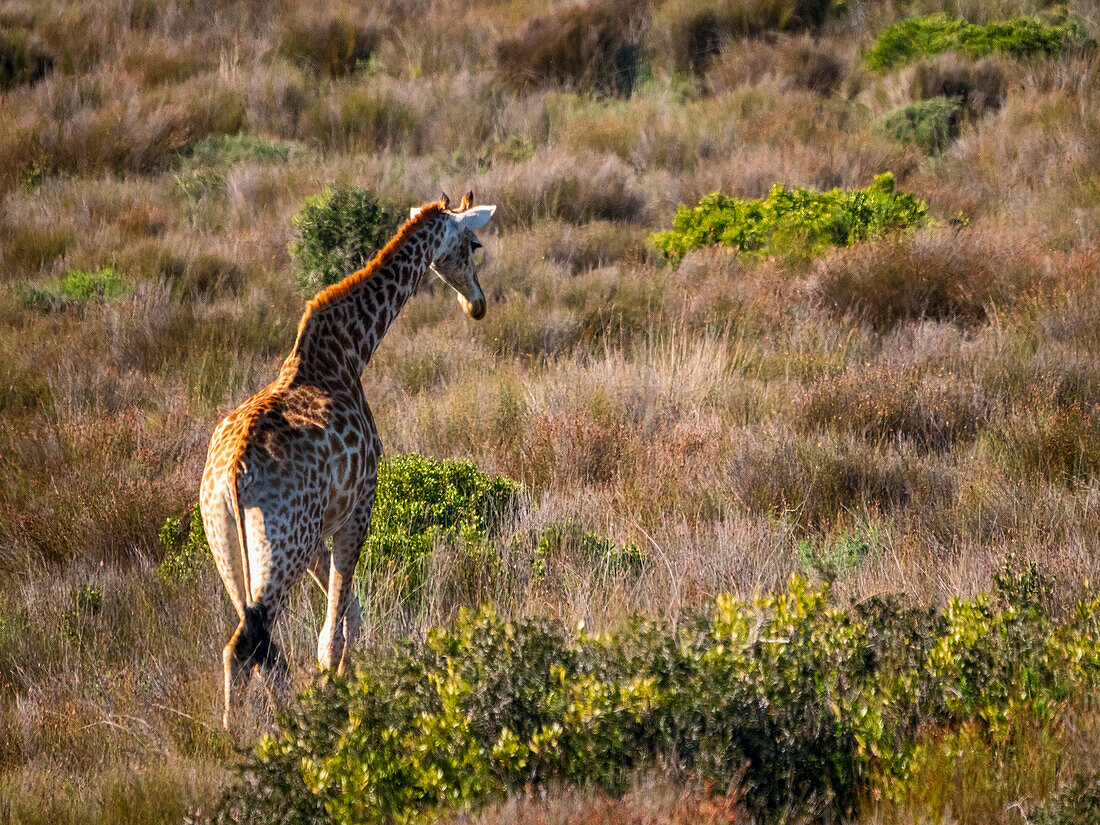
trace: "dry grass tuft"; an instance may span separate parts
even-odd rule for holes
[[[729,41],[773,31],[798,31],[820,26],[833,11],[834,0],[667,0],[656,12],[655,30],[659,32],[659,48],[670,60],[671,65],[679,71],[703,73],[712,58],[723,51]]]
[[[848,76],[848,59],[836,51],[835,46],[823,44],[806,34],[799,37],[782,38],[775,42],[757,39],[742,40],[728,45],[706,71],[706,85],[712,94],[722,94],[745,87],[755,86],[772,79],[783,90],[801,89],[827,96],[840,91]]]
[[[922,319],[955,320],[966,325],[983,321],[993,307],[1009,304],[1041,284],[1041,270],[1035,251],[1002,236],[990,236],[953,229],[936,229],[864,244],[826,256],[814,270],[811,289],[814,296],[827,310],[865,320],[880,329],[902,322]]]
[[[589,154],[576,157],[553,151],[539,153],[529,160],[512,165],[495,167],[475,181],[474,186],[480,197],[501,207],[495,219],[500,226],[527,226],[540,219],[558,219],[577,224],[595,220],[602,220],[644,223],[648,216],[648,203],[628,167],[615,157]]]
[[[1007,95],[1008,83],[1004,61],[994,57],[988,57],[975,61],[950,52],[916,66],[911,90],[915,98],[926,100],[938,97],[956,98],[969,116],[976,118],[1001,107]]]
[[[355,71],[358,65],[370,59],[382,36],[383,26],[371,14],[345,7],[335,9],[327,8],[322,11],[298,12],[284,23],[279,46],[282,55],[308,69],[335,78],[343,77]]]
[[[501,40],[496,47],[497,64],[502,77],[514,87],[560,84],[581,90],[594,89],[629,96],[640,68],[640,32],[644,5],[622,0],[588,0],[527,21],[515,35]]]

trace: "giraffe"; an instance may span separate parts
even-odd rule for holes
[[[205,531],[219,571],[240,621],[223,652],[225,684],[223,725],[228,729],[254,669],[260,668],[269,691],[281,699],[286,687],[287,663],[272,640],[272,629],[291,589],[307,570],[327,593],[327,613],[318,640],[319,665],[344,674],[360,620],[360,607],[351,582],[370,525],[381,445],[360,378],[374,350],[429,268],[456,292],[464,312],[476,321],[485,315],[486,302],[475,271],[474,253],[481,246],[475,233],[486,225],[496,206],[472,206],[472,191],[454,211],[447,198],[410,210],[410,218],[367,266],[309,300],[299,323],[296,341],[275,380],[243,403],[220,423],[212,436],[200,489],[200,507]],[[331,552],[323,543],[332,537]]]

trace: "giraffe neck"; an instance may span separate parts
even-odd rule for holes
[[[445,224],[441,214],[431,214],[403,238],[404,229],[395,240],[396,247],[385,250],[374,266],[348,277],[344,282],[321,293],[311,302],[302,320],[296,345],[284,366],[284,371],[290,367],[298,378],[313,381],[335,378],[342,381],[353,380],[357,382],[379,343],[424,276],[443,239]]]

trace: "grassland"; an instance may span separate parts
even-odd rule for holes
[[[643,552],[636,564],[611,566],[567,541],[538,575],[474,575],[454,539],[435,541],[412,593],[385,564],[365,566],[362,661],[488,600],[502,617],[542,616],[570,627],[619,628],[634,611],[673,625],[725,592],[744,598],[781,589],[792,572],[832,581],[831,598],[842,608],[890,593],[931,609],[990,590],[1007,553],[1055,580],[1050,610],[1067,611],[1100,577],[1100,58],[1085,40],[1033,52],[919,54],[899,69],[869,68],[866,57],[880,35],[903,18],[947,12],[979,26],[1028,14],[1063,27],[1061,12],[1027,0],[902,1],[688,0],[553,7],[525,1],[394,0],[377,6],[186,0],[7,1],[0,4],[0,632],[0,822],[177,822],[213,811],[240,743],[219,729],[218,668],[233,611],[209,559],[184,557],[160,540],[165,521],[191,512],[209,435],[220,416],[269,380],[291,344],[302,304],[290,251],[297,210],[331,183],[364,185],[396,215],[445,191],[501,206],[484,240],[487,318],[472,323],[440,286],[414,297],[364,373],[364,385],[388,452],[471,459],[482,470],[522,482],[528,500],[492,538],[507,569],[532,571],[548,526],[566,524]],[[1049,818],[1073,807],[1095,772],[1100,711],[1083,701],[1052,727],[1024,729],[1009,751],[986,749],[961,730],[931,730],[909,796],[864,801],[859,822],[1012,822],[1053,794]],[[668,262],[649,238],[713,191],[742,200],[764,199],[776,184],[826,191],[864,189],[885,171],[928,207],[929,225],[842,245],[747,256],[717,244]],[[709,789],[642,774],[623,798],[563,785],[543,799],[522,794],[458,819],[486,822],[732,821],[743,814],[736,786]],[[302,585],[279,632],[298,688],[311,684],[322,594]],[[1085,39],[1100,35],[1094,4],[1067,4]],[[258,695],[242,742],[272,724]]]

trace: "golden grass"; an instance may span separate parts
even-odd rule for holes
[[[387,202],[412,204],[469,188],[501,208],[484,238],[487,318],[478,325],[463,316],[442,288],[417,295],[382,344],[363,381],[388,451],[464,457],[525,482],[537,503],[500,542],[508,575],[474,577],[446,545],[434,549],[424,591],[411,599],[375,570],[368,589],[364,651],[453,616],[460,606],[491,597],[508,613],[542,612],[601,628],[633,610],[674,617],[720,592],[771,588],[808,564],[801,543],[820,548],[862,529],[876,541],[835,583],[843,600],[899,591],[926,605],[986,588],[1005,551],[1037,561],[1060,579],[1064,600],[1100,572],[1096,500],[1100,389],[1100,154],[1100,61],[1086,54],[1005,67],[1004,105],[975,119],[936,161],[876,133],[876,120],[910,95],[911,75],[865,78],[853,69],[856,43],[893,18],[892,3],[828,21],[814,36],[728,44],[705,78],[689,79],[649,64],[626,101],[573,91],[515,90],[501,82],[493,46],[543,9],[527,0],[488,5],[419,0],[390,7],[383,41],[343,54],[344,24],[301,31],[301,50],[279,54],[297,17],[259,2],[30,2],[0,10],[3,23],[28,31],[56,57],[49,73],[0,92],[0,701],[0,818],[18,822],[179,821],[180,811],[206,811],[232,754],[217,728],[217,668],[231,613],[208,559],[195,586],[162,579],[158,527],[193,504],[206,443],[217,419],[264,383],[290,348],[305,296],[295,294],[287,245],[299,202],[333,180],[370,186]],[[744,261],[726,250],[701,250],[668,268],[645,240],[677,207],[716,189],[756,198],[777,181],[820,188],[863,186],[885,169],[930,203],[937,227],[808,260]],[[645,821],[642,811],[698,822],[704,802],[645,782],[635,798],[508,802],[483,821]],[[563,519],[649,550],[639,572],[611,571],[564,553],[534,582],[530,531]],[[122,297],[42,313],[20,291],[109,265],[132,287]],[[1011,776],[1022,794],[1049,791],[1054,745],[1041,741],[1035,769],[970,750],[970,763],[930,754],[929,776]],[[288,610],[283,642],[299,685],[311,679],[319,594],[303,588]],[[979,821],[993,809],[957,786],[951,798],[914,795],[893,821],[938,820],[949,802],[959,821]],[[241,133],[283,146],[278,161],[228,153],[212,162],[187,155],[199,138]],[[1028,3],[959,3],[978,22]],[[102,591],[98,613],[79,612],[85,586]],[[355,39],[376,22],[348,12]],[[267,714],[257,695],[250,715],[259,730]]]

